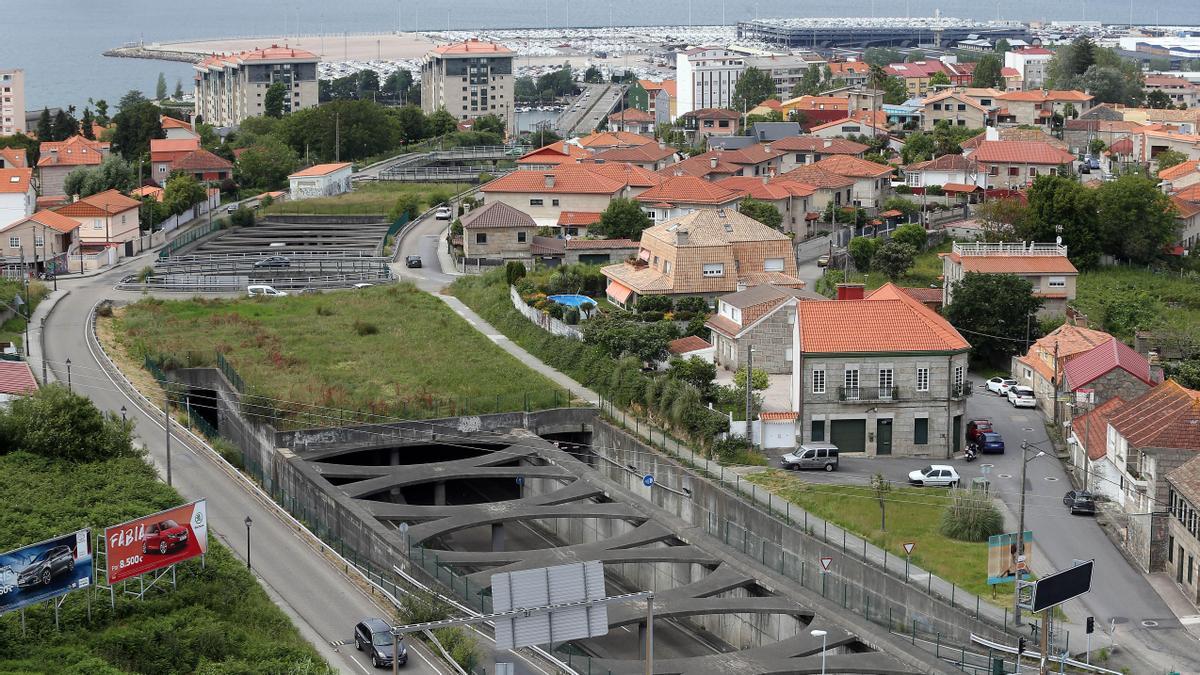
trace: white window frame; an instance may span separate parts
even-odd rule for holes
[[[1062,276],[1050,276],[1047,280],[1047,288],[1066,288],[1066,277]]]
[[[35,248],[44,247],[45,241],[43,235],[35,233],[34,236],[34,244]]]
[[[824,368],[814,368],[812,371],[812,394],[822,394],[826,393],[826,372]]]
[[[9,236],[9,248],[13,248],[17,249],[21,248],[21,238],[18,236]]]
[[[894,371],[891,367],[878,369],[877,379],[879,391],[879,396],[881,399],[886,398],[890,399],[892,390],[895,382]]]
[[[724,263],[704,263],[702,267],[702,277],[723,277],[724,273]]]
[[[843,387],[848,400],[860,398],[861,392],[861,378],[859,368],[845,368],[843,378]]]
[[[930,369],[927,367],[918,367],[916,371],[916,390],[919,392],[928,392],[930,389]]]
[[[764,272],[784,272],[784,258],[768,258],[764,260]]]
[[[955,391],[961,393],[963,388],[965,375],[963,366],[958,365],[954,367],[954,381]]]

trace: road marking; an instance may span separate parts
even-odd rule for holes
[[[1180,617],[1179,621],[1183,625],[1193,625],[1200,624],[1200,615],[1191,615],[1189,616]]]
[[[346,640],[332,640],[329,644],[334,647],[339,647],[348,645],[350,642]]]
[[[350,654],[347,654],[349,660],[355,664],[358,668],[368,675],[371,675],[372,671],[367,668],[360,663],[357,658]]]

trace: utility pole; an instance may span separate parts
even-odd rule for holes
[[[340,113],[335,112],[335,162],[340,162]]]
[[[164,423],[166,435],[166,474],[168,486],[172,485],[171,456],[170,444],[171,438],[170,403],[169,392],[164,389]]]
[[[1046,609],[1041,611],[1042,619],[1041,628],[1039,638],[1039,644],[1040,660],[1039,671],[1040,675],[1049,675],[1050,669],[1048,654],[1049,646],[1049,636],[1051,628],[1051,609]]]
[[[43,349],[41,353],[42,381],[43,386],[48,385],[47,360]],[[43,316],[41,320],[41,335],[44,345],[45,327],[45,316]]]
[[[654,615],[653,602],[654,598],[652,593],[647,597],[646,652],[646,656],[645,675],[653,675],[653,665],[654,661],[653,652],[653,619]]]
[[[752,356],[755,349],[751,345],[747,351],[746,374],[745,380],[746,394],[746,433],[747,439],[753,446],[752,410],[753,392],[752,380],[753,368],[752,370],[753,360]]]

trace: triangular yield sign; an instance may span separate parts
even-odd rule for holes
[[[819,559],[823,571],[828,571],[832,562],[832,557],[825,556]]]
[[[914,542],[903,543],[904,550],[906,551],[906,554],[910,554],[915,546]]]

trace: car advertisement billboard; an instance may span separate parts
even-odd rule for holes
[[[1033,536],[1031,531],[1024,531],[1024,556],[1019,556],[1018,551],[1018,541],[1016,532],[990,536],[987,563],[988,585],[1013,582],[1019,569],[1023,577],[1028,575],[1034,549],[1033,544]]]
[[[206,500],[194,502],[146,516],[105,529],[107,574],[107,581],[111,584],[202,555],[207,552],[207,531]]]
[[[93,578],[91,542],[90,530],[85,529],[0,554],[0,614],[15,610],[89,586]]]

